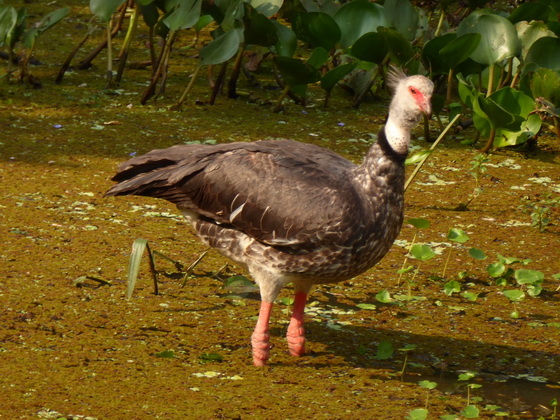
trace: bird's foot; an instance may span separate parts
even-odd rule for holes
[[[270,355],[270,335],[267,331],[263,332],[259,332],[255,331],[252,335],[251,339],[252,347],[253,358],[253,362],[255,366],[265,366],[268,359]]]
[[[288,329],[287,336],[288,347],[290,355],[298,357],[305,354],[305,332],[303,326],[293,326],[291,323]]]

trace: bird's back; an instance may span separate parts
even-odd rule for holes
[[[153,151],[125,162],[112,180],[120,182],[108,191],[107,195],[141,195],[163,198],[176,204],[182,211],[198,215],[195,230],[205,241],[235,260],[250,265],[254,261],[263,265],[273,265],[279,271],[337,279],[341,277],[348,278],[370,267],[385,254],[392,241],[386,246],[380,246],[379,240],[387,235],[379,229],[385,226],[387,217],[385,209],[374,209],[354,177],[357,166],[333,152],[313,145],[284,140],[216,145],[181,145]],[[392,225],[401,223],[397,220]]]

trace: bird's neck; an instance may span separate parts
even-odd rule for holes
[[[386,127],[383,127],[380,131],[377,138],[377,142],[372,145],[361,165],[357,167],[354,175],[357,182],[366,195],[371,195],[384,194],[385,189],[389,188],[395,191],[400,191],[404,186],[404,162],[407,156],[407,149],[402,153],[397,152],[390,143],[386,133]]]
[[[410,128],[408,122],[404,117],[397,112],[390,112],[389,117],[385,125],[381,131],[383,132],[387,143],[394,153],[406,156],[410,145],[411,137]]]

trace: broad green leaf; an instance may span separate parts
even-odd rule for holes
[[[238,22],[243,18],[244,12],[244,7],[243,0],[216,0],[215,3],[218,9],[222,16],[220,18],[219,13],[213,15],[216,20],[220,25],[220,28],[225,32],[238,27]]]
[[[48,14],[42,18],[36,26],[37,30],[42,33],[49,29],[69,14],[70,10],[68,7],[64,8],[58,9]]]
[[[481,37],[479,33],[466,33],[453,40],[440,50],[440,55],[442,59],[447,65],[450,68],[454,68],[467,59],[476,49],[480,43]]]
[[[512,12],[508,18],[508,20],[514,24],[521,21],[546,21],[551,11],[549,7],[544,4],[535,2],[535,3],[527,2],[521,4]]]
[[[498,257],[500,261],[504,264],[508,265],[516,263],[522,263],[526,265],[531,262],[531,259],[522,259],[515,257],[505,257],[502,255],[498,254]]]
[[[410,2],[409,0],[385,0],[383,10],[387,21],[387,25],[396,29],[406,40],[410,41],[414,40],[418,28],[419,16],[418,12]]]
[[[436,255],[435,253],[430,246],[422,244],[417,244],[412,246],[411,252],[412,256],[416,259],[420,260],[421,261],[427,261],[431,259]]]
[[[428,417],[428,410],[424,408],[416,408],[409,412],[407,416],[405,416],[405,420],[426,420]]]
[[[477,96],[477,102],[473,102],[475,113],[482,118],[487,118],[493,127],[514,130],[518,130],[520,127],[523,120],[520,116],[509,111],[506,107],[516,108],[516,103],[506,101],[513,98],[502,98]],[[502,99],[499,103],[496,99]],[[501,89],[512,89],[507,87]]]
[[[379,302],[384,303],[389,303],[393,301],[389,292],[386,289],[376,294],[376,298]]]
[[[403,347],[398,349],[399,351],[406,352],[412,351],[416,349],[417,347],[417,345],[413,344],[407,344]]]
[[[279,300],[285,305],[288,306],[294,305],[293,304],[295,300],[295,299],[291,297],[284,297]]]
[[[478,418],[480,413],[480,410],[474,405],[470,405],[465,408],[465,409],[461,411],[461,415],[468,419],[473,418]]]
[[[92,13],[104,21],[108,21],[114,12],[123,4],[125,0],[90,0],[90,9]]]
[[[515,270],[514,276],[518,284],[532,284],[538,282],[542,282],[544,279],[544,274],[540,271],[524,269]]]
[[[520,22],[516,23],[515,27],[519,37],[521,44],[521,57],[525,60],[527,54],[531,46],[539,39],[545,37],[555,37],[554,32],[552,32],[544,22],[533,21],[529,23],[525,21]]]
[[[388,52],[388,49],[382,35],[376,32],[370,32],[361,36],[352,46],[350,52],[351,55],[361,60],[379,64],[383,61]]]
[[[366,310],[374,310],[376,309],[376,305],[372,304],[362,303],[356,305],[358,308]]]
[[[340,39],[341,35],[340,29],[334,19],[325,13],[317,12],[309,13],[297,13],[292,21],[292,29],[298,38],[302,41],[310,44],[314,47],[321,47],[328,51],[330,51]]]
[[[249,2],[251,6],[266,17],[269,18],[277,13],[283,4],[283,0],[250,0]]]
[[[60,21],[62,19],[69,13],[70,9],[68,8],[62,8],[54,11],[43,17],[39,23],[35,25],[32,29],[28,30],[24,35],[23,42],[26,48],[31,48],[35,42],[36,39],[44,32]]]
[[[463,292],[461,296],[466,299],[473,302],[477,300],[479,294],[477,293],[465,291],[466,292]]]
[[[437,383],[432,381],[427,380],[423,380],[418,382],[419,386],[426,389],[434,389],[437,387]]]
[[[203,15],[201,15],[194,26],[194,28],[196,32],[200,32],[203,28],[207,26],[214,21],[214,19],[211,15],[207,14]]]
[[[274,61],[286,84],[290,86],[305,85],[319,81],[321,76],[317,69],[309,64],[302,61],[302,60],[286,57],[279,56],[274,57]]]
[[[504,87],[492,93],[489,97],[508,112],[516,116],[521,116],[524,120],[535,108],[535,102],[531,97],[520,91],[509,87]]]
[[[11,34],[12,34],[16,26],[18,17],[17,12],[15,8],[10,6],[4,6],[0,8],[0,46],[7,44],[9,43],[4,40]]]
[[[327,72],[321,79],[321,86],[325,91],[330,92],[339,81],[356,68],[359,63],[356,61],[344,64],[343,64],[336,67]]]
[[[543,288],[541,283],[537,283],[533,284],[527,285],[527,294],[532,297],[536,297],[537,296],[542,292]]]
[[[464,243],[468,241],[469,239],[468,235],[461,229],[455,228],[451,228],[448,233],[447,238],[451,241],[459,243]]]
[[[172,31],[176,31],[180,29],[184,29],[193,27],[199,19],[201,14],[201,10],[202,0],[178,0],[171,13],[164,18],[163,23]]]
[[[443,74],[449,72],[449,66],[439,52],[457,37],[456,33],[447,33],[447,34],[433,38],[424,45],[422,52],[422,57],[426,65],[429,70],[430,74]]]
[[[274,49],[277,55],[287,57],[292,57],[296,50],[297,46],[297,38],[294,32],[289,28],[274,20],[273,23],[276,29],[277,36],[278,40],[274,47]]]
[[[475,372],[468,371],[458,375],[458,380],[463,381],[467,381],[473,378],[477,375]]]
[[[533,63],[540,67],[543,67],[555,70],[560,70],[560,54],[554,53],[560,51],[560,38],[552,37],[541,37],[533,43],[528,52],[526,58],[526,63]]]
[[[378,4],[365,0],[357,0],[343,4],[335,14],[334,19],[340,28],[341,34],[340,43],[343,48],[347,48],[351,46],[361,37],[366,33],[377,32],[378,26],[387,26],[386,20],[383,11],[383,7]],[[377,48],[372,46],[372,49]]]
[[[472,59],[477,62],[488,66],[519,54],[521,47],[517,33],[512,23],[501,16],[490,14],[473,13],[461,22],[458,28],[458,36],[470,33],[479,33],[481,37],[480,43],[471,55]]]
[[[239,46],[243,39],[243,30],[240,28],[235,28],[226,32],[212,41],[201,49],[199,53],[200,59],[200,65],[211,65],[220,64],[228,60],[236,54],[239,49]]]
[[[11,48],[13,48],[18,41],[24,36],[26,28],[27,12],[25,8],[21,8],[17,10],[17,14],[16,23],[14,27],[6,35],[5,44]]]
[[[490,276],[494,278],[500,277],[505,271],[506,269],[505,265],[500,262],[496,262],[496,263],[491,264],[487,267],[487,271]]]
[[[394,351],[392,343],[390,341],[382,340],[379,344],[378,346],[376,355],[376,359],[381,360],[385,360],[389,359],[393,357]]]
[[[470,80],[465,79],[462,74],[457,74],[456,79],[457,77],[458,83],[458,91],[461,101],[463,101],[468,108],[474,109],[474,104],[477,100],[479,94],[477,88],[473,86]]]
[[[147,4],[139,4],[139,10],[143,17],[144,21],[149,28],[153,28],[157,24],[159,20],[159,10],[154,2],[151,2]]]
[[[377,30],[382,36],[387,46],[392,59],[397,65],[403,66],[407,64],[414,54],[411,44],[400,33],[395,30],[390,28],[381,27]]]
[[[259,290],[256,284],[246,277],[241,275],[236,275],[238,276],[233,276],[227,279],[224,284],[224,288],[232,292],[237,293],[248,293],[255,292]]]
[[[247,45],[258,45],[266,47],[275,45],[278,41],[278,36],[276,28],[272,21],[259,12],[248,4],[245,4],[245,15],[243,19],[244,25],[244,40]]]
[[[505,290],[502,292],[510,301],[514,302],[518,302],[524,299],[525,295],[523,291],[515,289],[516,290]]]
[[[449,296],[450,296],[454,293],[459,293],[461,289],[461,287],[460,283],[454,280],[453,280],[446,283],[445,282],[444,289],[443,289],[445,294]]]
[[[314,49],[310,57],[308,58],[307,63],[317,69],[319,69],[328,61],[329,55],[327,51],[323,48],[319,47]]]
[[[537,135],[542,125],[543,121],[538,114],[533,114],[528,117],[528,119],[522,122],[518,131],[510,131],[503,129],[498,129],[496,132],[496,136],[493,144],[495,148],[520,145]]]
[[[560,106],[560,70],[555,71],[551,69],[541,68],[530,75],[526,76],[529,80],[528,84],[529,86],[530,92],[533,98],[541,97],[546,99],[553,104]]]
[[[424,229],[429,228],[430,224],[429,220],[422,218],[412,218],[407,220],[407,223],[412,225],[413,226],[418,229]]]
[[[469,255],[473,258],[477,259],[478,260],[485,260],[487,257],[485,253],[481,250],[476,248],[472,248],[470,249],[469,250]]]

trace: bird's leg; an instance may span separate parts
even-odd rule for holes
[[[269,322],[273,303],[262,301],[261,304],[258,319],[253,333],[251,339],[252,346],[253,360],[255,366],[265,366],[270,354],[270,345]]]
[[[295,297],[291,319],[287,332],[287,338],[289,351],[292,356],[302,356],[305,352],[305,339],[304,318],[304,312],[307,296],[308,294],[300,291],[295,293]]]

